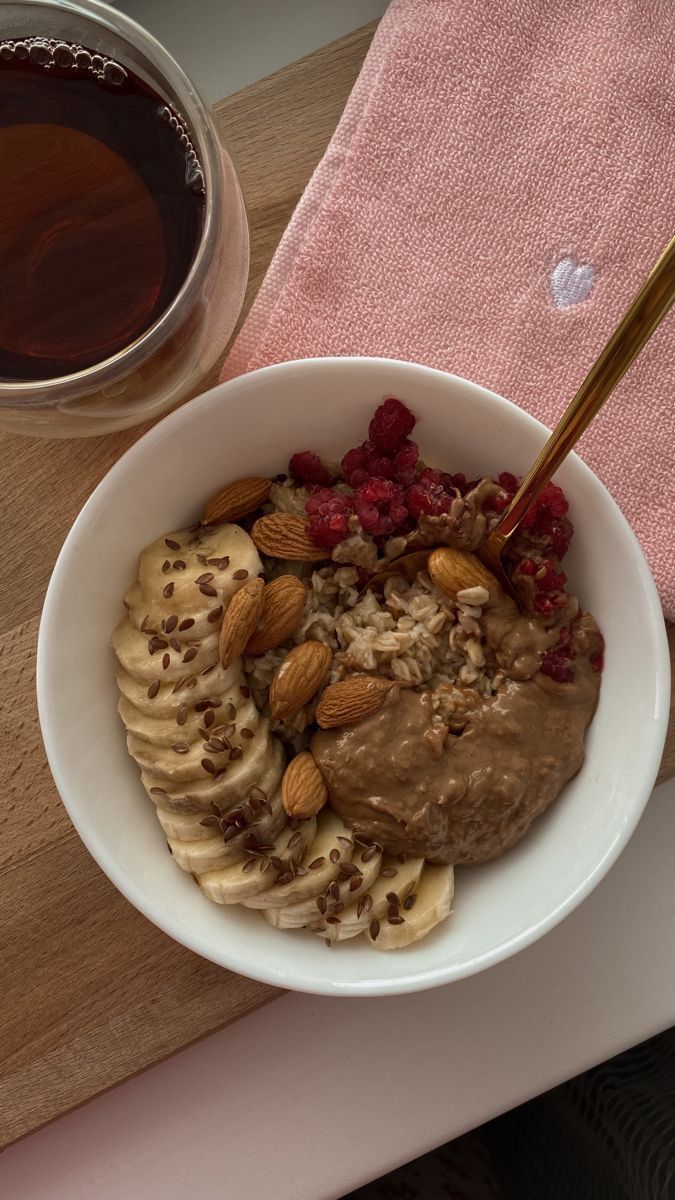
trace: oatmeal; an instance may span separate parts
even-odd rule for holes
[[[420,939],[449,915],[453,896],[453,865],[485,863],[515,844],[582,766],[585,734],[598,702],[604,645],[594,620],[568,592],[562,565],[572,534],[564,493],[551,482],[528,513],[508,553],[517,604],[474,555],[512,499],[519,481],[509,473],[472,480],[423,464],[412,436],[416,417],[399,401],[389,397],[375,412],[365,441],[331,464],[309,449],[292,455],[287,473],[272,480],[254,476],[228,484],[207,503],[201,523],[159,538],[140,554],[138,577],[125,596],[126,613],[112,636],[118,660],[119,708],[133,755],[175,861],[213,902],[256,908],[275,928],[304,928],[333,944],[361,935],[377,949],[397,949]]]

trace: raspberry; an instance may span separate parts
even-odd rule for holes
[[[405,486],[413,482],[415,478],[419,449],[416,443],[406,439],[390,457],[381,453],[368,441],[346,453],[342,461],[342,468],[345,480],[351,487],[357,487],[369,478],[377,478],[391,480]]]
[[[541,673],[560,683],[567,683],[573,680],[574,674],[564,647],[556,647],[544,653],[541,658],[539,668]]]
[[[361,446],[348,451],[342,461],[342,468],[345,480],[350,486],[355,487],[372,477],[388,479],[392,478],[394,473],[394,466],[392,460],[386,456],[379,454],[370,442],[364,442]]]
[[[397,449],[393,459],[394,477],[399,484],[406,486],[412,484],[415,478],[416,468],[419,455],[419,446],[413,441],[405,439]]]
[[[328,487],[335,481],[315,452],[307,450],[295,453],[291,458],[289,464],[289,471],[297,479],[304,484],[317,485]]]
[[[455,491],[462,496],[466,496],[471,491],[482,481],[477,478],[467,481],[466,476],[462,473],[449,474],[445,473],[440,473],[439,479],[445,490],[450,492]]]
[[[567,514],[569,507],[567,500],[561,488],[552,482],[549,482],[538,498],[537,507],[540,512],[546,509],[552,517],[562,517]]]
[[[408,488],[406,494],[406,503],[411,515],[416,519],[422,516],[438,516],[448,513],[457,493],[453,489],[450,493],[442,484],[441,477],[437,471],[427,468],[420,475],[417,481]]]
[[[539,670],[557,682],[563,683],[572,682],[574,674],[570,661],[574,654],[572,643],[572,627],[563,625],[559,631],[558,645],[543,653],[540,660]]]
[[[407,407],[394,397],[389,397],[377,409],[369,425],[368,431],[370,440],[375,449],[381,453],[389,453],[395,450],[409,436],[417,420]]]
[[[553,614],[556,606],[553,601],[539,592],[534,598],[533,604],[536,611],[543,616],[549,616]]]
[[[365,532],[374,536],[388,536],[400,527],[408,518],[408,510],[403,502],[404,496],[402,487],[391,480],[370,478],[356,488],[354,494],[354,508]]]
[[[367,453],[366,449],[367,443],[364,443],[362,446],[349,450],[343,458],[341,464],[344,477],[346,482],[351,486],[356,486],[368,477],[368,472],[366,469],[366,461]]]
[[[333,548],[349,535],[349,518],[354,510],[353,499],[329,488],[315,487],[307,501],[305,507],[309,517],[307,528],[310,536],[317,545]]]
[[[536,581],[538,590],[543,592],[564,591],[565,585],[567,581],[565,574],[554,569],[554,565],[551,560],[547,560],[543,565],[546,569],[546,575]]]
[[[533,590],[527,587],[520,589],[522,602],[528,610],[533,610],[544,618],[546,625],[552,622],[546,618],[553,618],[557,610],[564,609],[567,603],[567,598],[565,590],[567,579],[563,572],[556,569],[557,563],[551,559],[542,560],[538,554],[534,557],[524,557],[512,569],[515,586],[522,577],[532,581]]]
[[[541,493],[538,499],[523,518],[518,537],[522,545],[526,546],[530,544],[548,549],[549,553],[559,561],[563,559],[569,547],[574,528],[566,515],[569,506],[563,490],[550,481]],[[486,508],[499,514],[505,510],[519,486],[519,478],[508,472],[502,472],[496,481],[503,490],[487,504]]]
[[[503,513],[509,505],[519,486],[519,481],[514,475],[508,472],[502,472],[498,477],[496,481],[502,489],[500,493],[488,499],[485,506],[487,510],[499,514]]]
[[[559,519],[554,517],[550,520],[548,532],[552,549],[555,557],[559,560],[563,559],[569,548],[570,543],[573,531],[573,527],[568,518],[564,517]]]
[[[370,503],[379,503],[388,502],[395,498],[400,489],[389,480],[377,478],[372,478],[360,486],[356,494],[360,500]]]
[[[571,525],[566,517],[569,505],[561,489],[550,481],[543,490],[535,504],[526,514],[522,523],[522,530],[530,530],[540,537],[551,539],[555,527],[557,531],[557,536],[561,543],[565,542],[564,554],[569,545],[572,529]],[[561,559],[561,553],[555,556]]]

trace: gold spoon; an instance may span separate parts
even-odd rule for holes
[[[505,547],[520,525],[525,515],[661,322],[675,300],[675,236],[667,246],[591,369],[498,523],[475,554],[496,575],[507,592],[513,594],[513,589],[502,562]]]

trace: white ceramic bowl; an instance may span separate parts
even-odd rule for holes
[[[586,763],[556,803],[514,850],[487,866],[457,870],[454,914],[427,939],[402,951],[381,954],[357,938],[329,951],[321,939],[301,931],[275,931],[255,912],[213,905],[172,861],[151,804],[145,796],[117,714],[111,632],[121,613],[121,595],[135,575],[138,550],[158,534],[196,520],[206,497],[235,476],[283,471],[293,450],[310,447],[333,459],[363,438],[372,411],[387,393],[401,397],[420,418],[415,433],[426,461],[470,476],[527,469],[546,438],[544,427],[502,398],[466,381],[421,366],[375,359],[322,359],[277,365],[221,385],[164,419],[125,454],[88,500],[65,542],[47,592],[38,645],[38,701],[44,740],[56,784],[73,822],[94,858],[121,892],[157,926],[198,953],[236,971],[285,988],[348,995],[385,994],[423,989],[478,972],[533,942],[571,912],[600,881],[629,840],[652,789],[665,738],[669,693],[668,655],[661,610],[653,581],[633,534],[603,486],[577,457],[569,458],[557,478],[568,494],[576,533],[565,567],[573,587],[598,620],[608,644],[599,709],[588,734]]]

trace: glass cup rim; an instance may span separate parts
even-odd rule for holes
[[[191,80],[166,48],[150,33],[132,18],[100,0],[28,0],[27,7],[41,6],[56,12],[67,12],[104,27],[141,50],[175,93],[181,104],[181,113],[197,141],[205,184],[205,207],[203,227],[195,255],[185,279],[171,302],[152,325],[133,341],[114,354],[82,370],[39,380],[21,381],[0,381],[0,406],[24,402],[37,408],[55,403],[55,394],[64,387],[90,390],[98,386],[101,378],[107,384],[128,373],[155,352],[181,323],[207,272],[217,232],[215,219],[222,182],[221,149],[207,105]],[[19,9],[23,0],[12,0]]]

